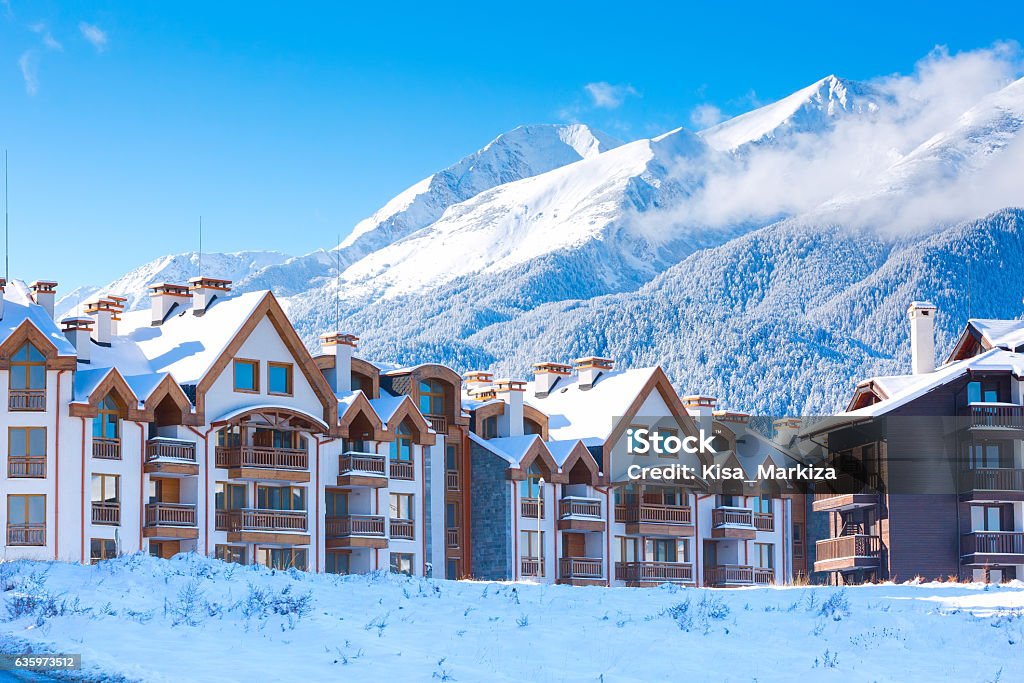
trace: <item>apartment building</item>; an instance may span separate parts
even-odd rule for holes
[[[962,579],[998,581],[1024,577],[1024,355],[1024,320],[970,320],[945,362],[935,367],[934,324],[937,308],[929,302],[913,302],[907,310],[911,329],[912,374],[871,378],[858,383],[845,412],[806,428],[801,437],[845,474],[845,480],[815,493],[813,510],[829,514],[829,537],[816,543],[815,571],[823,572],[832,584],[872,580],[958,577]]]
[[[789,582],[794,574],[794,489],[759,490],[744,481],[722,488],[709,482],[636,481],[628,476],[628,465],[738,466],[753,480],[759,465],[770,463],[786,466],[794,460],[787,449],[798,428],[791,420],[777,425],[775,439],[764,437],[748,424],[749,415],[715,410],[715,399],[699,396],[679,397],[661,368],[616,369],[611,359],[588,357],[565,364],[549,362],[537,364],[532,382],[498,379],[486,372],[468,373],[463,407],[470,413],[472,561],[472,576],[484,579],[530,580],[576,585],[649,586],[667,582],[701,586],[733,586]],[[641,427],[679,437],[713,433],[717,454],[629,456],[626,444]]]
[[[322,352],[315,358],[307,351],[272,292],[231,294],[229,281],[198,276],[185,285],[163,283],[150,287],[151,309],[125,313],[123,296],[102,296],[84,306],[84,315],[53,321],[56,282],[3,283],[0,299],[0,392],[8,397],[0,406],[0,426],[8,435],[7,465],[3,474],[3,559],[30,558],[90,562],[137,550],[167,557],[182,551],[194,551],[241,563],[332,572],[357,572],[388,568],[422,576],[445,552],[430,553],[431,522],[441,528],[442,504],[432,514],[427,501],[430,472],[443,483],[445,442],[460,443],[459,381],[454,372],[436,366],[386,371],[353,356],[357,338],[335,332],[323,336]]]

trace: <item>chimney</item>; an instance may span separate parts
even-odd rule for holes
[[[231,281],[200,276],[188,279],[192,295],[192,306],[193,314],[197,316],[203,316],[216,299],[225,297],[230,291]]]
[[[544,398],[550,393],[560,379],[571,375],[572,367],[569,365],[553,362],[541,362],[533,365],[534,371],[534,395],[538,398]]]
[[[150,285],[151,309],[151,326],[160,326],[176,308],[184,306],[189,302],[189,290],[187,286],[167,283]]]
[[[480,400],[488,400],[493,397],[493,373],[485,371],[469,371],[463,376],[466,392],[470,397]]]
[[[325,375],[330,383],[334,392],[338,395],[349,394],[352,390],[351,374],[352,370],[352,356],[358,341],[358,336],[337,332],[321,334],[321,350],[323,355],[332,355],[336,358],[333,370],[329,370]]]
[[[54,310],[57,282],[36,280],[29,285],[32,292],[32,298],[35,303],[43,307],[52,319],[54,315]]]
[[[0,277],[0,319],[2,319],[4,314],[4,294],[7,282],[5,278]]]
[[[114,302],[102,298],[86,304],[85,313],[91,316],[95,323],[92,333],[92,339],[98,345],[107,347],[111,346],[113,318],[118,309]]]
[[[73,317],[63,319],[61,324],[65,335],[75,348],[77,356],[78,362],[85,363],[90,363],[90,349],[91,345],[90,340],[92,334],[94,322],[92,318],[84,317]]]
[[[578,377],[579,386],[583,390],[590,389],[597,381],[601,374],[612,370],[614,362],[612,359],[591,356],[573,360],[573,365]]]
[[[802,421],[800,418],[786,417],[774,421],[775,437],[774,442],[784,447],[788,447],[797,435],[802,425]]]
[[[111,333],[113,337],[118,336],[118,323],[121,319],[121,315],[124,311],[127,300],[127,298],[122,296],[109,294],[104,297],[113,303],[117,309],[112,316]]]
[[[513,437],[525,435],[524,414],[524,395],[526,387],[526,382],[521,380],[501,379],[494,382],[494,389],[497,395],[507,394],[507,410],[499,419],[499,434]]]
[[[913,301],[908,309],[911,328],[912,372],[915,375],[931,373],[935,368],[934,333],[934,319],[938,308],[929,301]]]
[[[697,424],[698,428],[704,430],[706,434],[711,432],[713,425],[713,415],[717,399],[713,397],[701,395],[688,395],[680,398],[687,412],[694,420]]]

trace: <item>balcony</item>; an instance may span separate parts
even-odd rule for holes
[[[350,548],[363,547],[378,549],[387,547],[388,543],[385,533],[385,520],[383,516],[360,515],[343,516],[326,518],[325,531],[328,549]]]
[[[704,583],[708,586],[720,587],[754,585],[768,585],[774,582],[774,570],[770,568],[764,568],[747,565],[715,565],[704,568]]]
[[[841,493],[825,492],[815,493],[812,506],[814,512],[842,512],[879,505],[879,494],[875,491],[865,491],[860,493]]]
[[[754,514],[752,509],[735,507],[722,506],[712,509],[712,538],[727,540],[731,539],[746,540],[751,540],[755,538],[757,529],[754,525]]]
[[[406,519],[390,519],[390,538],[400,540],[414,540],[414,521]]]
[[[525,497],[520,500],[520,515],[525,518],[544,519],[544,505],[542,499],[533,497]]]
[[[1024,430],[1024,406],[1004,403],[974,403],[967,406],[961,413],[967,420],[967,428],[973,430]]]
[[[615,566],[615,578],[632,586],[649,586],[667,583],[694,584],[693,564],[687,563],[651,562],[617,562]]]
[[[28,523],[24,524],[7,524],[7,546],[44,546],[46,543],[46,525],[42,523],[37,524]]]
[[[121,442],[119,438],[106,438],[94,437],[92,440],[92,457],[97,459],[112,460],[121,460]]]
[[[961,554],[965,565],[986,565],[1019,564],[1024,563],[1024,531],[975,531],[961,536]]]
[[[415,472],[414,463],[411,461],[391,460],[390,465],[390,475],[391,479],[412,481],[415,477]]]
[[[755,512],[753,516],[753,522],[756,530],[762,532],[773,532],[775,527],[774,522],[774,515],[771,513],[767,513]]]
[[[960,497],[961,501],[998,502],[1007,502],[1024,501],[1024,469],[1004,468],[980,468],[964,470],[961,474],[961,493]]]
[[[440,415],[424,415],[432,430],[439,434],[447,434],[448,428],[448,421],[446,416]]]
[[[542,559],[534,557],[521,557],[520,576],[523,577],[544,577],[543,563]]]
[[[387,487],[387,459],[385,455],[363,452],[349,451],[339,455],[339,468],[338,485],[344,487],[365,486],[373,488]]]
[[[91,520],[93,524],[100,525],[109,525],[116,526],[120,524],[120,506],[119,502],[92,502],[91,507]]]
[[[559,561],[558,583],[572,585],[603,585],[605,582],[603,578],[603,561],[599,558],[563,557]]]
[[[146,457],[144,468],[146,473],[174,476],[198,475],[198,465],[195,443],[190,441],[158,437],[146,441]]]
[[[640,503],[615,505],[615,521],[626,524],[626,534],[640,534],[682,536],[691,536],[695,533],[692,520],[692,509],[688,506],[681,506]]]
[[[844,571],[862,568],[871,568],[880,566],[881,544],[879,536],[857,533],[816,541],[816,560],[814,566],[814,571]]]
[[[198,538],[196,507],[194,504],[187,504],[158,502],[147,504],[145,508],[145,523],[143,531],[144,537],[151,538],[184,539],[193,539]]]
[[[308,454],[306,450],[300,449],[253,446],[217,446],[215,453],[216,467],[228,469],[230,478],[237,479],[275,480],[297,482],[308,482],[310,477],[308,470]]]
[[[601,500],[597,499],[571,496],[565,496],[558,503],[558,529],[563,530],[592,531],[603,531],[605,527],[605,522],[602,516]]]
[[[449,491],[457,492],[461,490],[461,481],[460,472],[457,470],[447,470],[445,474],[446,490]]]
[[[9,389],[9,411],[44,411],[46,407],[46,394],[45,389]]]
[[[8,478],[46,478],[46,456],[16,456],[12,455],[8,457]]]

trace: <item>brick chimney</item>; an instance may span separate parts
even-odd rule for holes
[[[92,317],[95,324],[92,333],[92,339],[98,345],[107,347],[111,346],[113,327],[112,317],[120,310],[115,303],[105,298],[102,298],[86,304],[85,313]]]
[[[542,362],[533,364],[534,372],[534,395],[538,398],[544,398],[550,393],[560,379],[570,376],[572,371],[572,366],[565,364],[553,362]]]
[[[61,324],[65,335],[74,347],[76,351],[78,362],[85,363],[90,363],[91,336],[93,331],[94,319],[87,317],[70,317],[62,320]]]
[[[335,357],[335,362],[333,370],[328,370],[325,375],[331,385],[334,392],[338,395],[349,394],[352,390],[352,357],[359,338],[353,335],[339,332],[329,332],[321,335],[321,352],[325,355],[331,355]]]
[[[151,326],[160,326],[172,312],[189,304],[190,300],[189,288],[185,285],[166,283],[150,285],[151,311]]]
[[[36,280],[29,285],[32,293],[32,298],[35,303],[43,307],[52,319],[54,314],[56,290],[58,283],[53,281]]]
[[[929,301],[913,301],[908,308],[908,316],[910,320],[911,333],[912,371],[914,375],[932,373],[935,368],[934,332],[934,320],[938,308]]]
[[[224,298],[231,290],[231,281],[200,276],[188,279],[189,284],[192,294],[192,313],[197,316],[202,316],[218,298]]]
[[[503,436],[521,436],[525,435],[524,414],[524,395],[526,388],[526,382],[521,380],[501,379],[494,382],[493,387],[496,395],[503,398],[507,404],[507,409],[503,415],[498,418],[499,434]]]
[[[580,389],[585,390],[590,389],[597,381],[601,374],[611,371],[615,363],[612,359],[593,356],[574,359],[573,366],[577,374]]]

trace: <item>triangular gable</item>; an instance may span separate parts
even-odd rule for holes
[[[386,425],[388,430],[391,434],[390,440],[394,440],[394,434],[403,420],[407,419],[412,423],[416,438],[416,442],[421,445],[433,445],[436,441],[436,435],[430,431],[430,426],[417,409],[411,398],[406,395],[401,403],[391,416]]]
[[[48,369],[65,370],[75,370],[77,365],[75,356],[61,356],[56,346],[47,335],[43,332],[29,319],[25,319],[0,345],[0,370],[9,369],[12,356],[27,342],[31,342],[45,358]]]
[[[976,326],[969,321],[949,355],[946,361],[948,363],[973,357],[977,354],[990,349],[992,345],[976,327]]]
[[[590,452],[581,441],[577,441],[563,463],[561,469],[563,475],[568,483],[570,473],[577,464],[582,462],[586,468],[590,473],[590,481],[586,483],[592,486],[597,486],[603,483],[599,467],[596,461]]]
[[[356,417],[360,415],[365,416],[373,427],[372,441],[394,441],[394,434],[384,430],[382,420],[373,408],[369,401],[362,392],[358,392],[341,416],[339,422],[340,434],[341,438],[350,438],[349,429]]]
[[[111,394],[118,398],[125,409],[124,419],[140,421],[146,421],[146,415],[139,406],[139,401],[127,382],[117,368],[110,368],[104,377],[89,394],[85,402],[78,401],[71,403],[69,411],[71,416],[88,418],[95,417],[99,411],[99,405],[102,400]]]
[[[269,319],[286,347],[291,353],[299,369],[306,378],[323,407],[324,423],[335,426],[338,422],[338,409],[337,400],[329,384],[322,374],[278,302],[272,293],[267,292],[197,385],[196,396],[196,413],[205,416],[205,395],[220,375],[229,365],[241,347],[257,327],[264,317]]]
[[[661,367],[655,368],[651,376],[637,394],[605,442],[603,448],[606,462],[608,461],[612,449],[636,416],[646,400],[656,390],[667,405],[671,415],[675,418],[681,429],[684,436],[697,436],[699,432],[697,425],[689,415]],[[709,454],[697,454],[703,462]]]
[[[170,374],[166,374],[156,387],[145,400],[143,409],[145,413],[147,421],[153,421],[156,408],[163,402],[165,398],[169,398],[181,412],[181,424],[195,426],[202,424],[192,412],[192,405],[182,388],[174,380]]]
[[[533,442],[526,451],[521,458],[518,470],[525,474],[534,463],[539,460],[548,470],[550,474],[551,483],[565,483],[567,477],[559,471],[558,466],[549,450],[539,436],[536,436]]]

